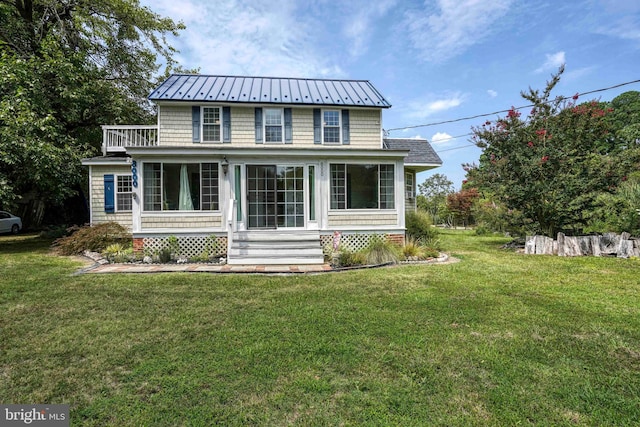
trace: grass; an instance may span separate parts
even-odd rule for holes
[[[447,230],[442,236],[443,246],[462,262],[446,265],[417,265],[312,276],[209,275],[184,273],[149,275],[71,275],[81,266],[76,260],[48,255],[48,242],[33,236],[0,236],[0,403],[70,403],[73,425],[404,425],[636,425],[640,417],[640,281],[638,260],[526,256],[498,249],[506,239]]]

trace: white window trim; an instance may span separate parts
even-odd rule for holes
[[[284,108],[263,107],[262,120],[262,125],[263,137],[264,143],[269,144],[284,144],[285,131],[284,116]],[[266,125],[267,117],[267,110],[278,110],[280,113],[281,141],[267,141],[267,134],[266,130],[267,124]],[[275,126],[274,124],[269,126]]]
[[[405,172],[405,199],[413,199],[416,197],[415,194],[415,181],[413,173],[409,172]],[[409,182],[409,180],[411,185],[410,188],[408,186]]]
[[[329,181],[328,202],[329,212],[340,212],[344,213],[349,212],[378,212],[382,213],[386,212],[397,211],[397,203],[395,199],[397,192],[397,184],[395,178],[393,187],[394,193],[394,208],[381,208],[381,198],[380,185],[381,181],[380,176],[380,167],[384,165],[389,165],[394,167],[394,175],[395,175],[397,167],[396,163],[381,162],[377,163],[365,162],[346,162],[344,163],[329,163]],[[346,195],[348,192],[348,185],[346,179],[347,166],[352,165],[368,165],[371,164],[375,164],[378,168],[378,179],[377,183],[378,189],[378,207],[369,209],[359,208],[361,209],[349,208],[347,206]],[[334,165],[341,165],[345,166],[345,185],[344,189],[345,193],[345,208],[332,208],[331,206],[332,198],[331,200],[332,192],[332,181],[331,166]]]
[[[200,106],[200,141],[203,143],[211,143],[213,144],[222,143],[223,135],[223,111],[222,107],[218,106],[212,106],[206,105],[208,106]],[[204,124],[205,108],[213,109],[218,109],[218,113],[219,121],[218,126],[221,128],[219,133],[220,139],[218,140],[205,140],[204,131],[204,127],[207,125],[215,125],[215,123],[211,124]]]
[[[132,180],[132,174],[114,174],[114,181],[115,179],[114,187],[115,191],[114,192],[114,212],[132,212],[133,208],[133,186],[131,181],[131,192],[119,192],[118,179],[120,177],[128,177]],[[131,201],[132,209],[119,209],[118,204],[118,196],[122,194],[122,195],[129,194],[131,197]]]
[[[223,173],[221,169],[221,160],[207,161],[179,161],[168,159],[165,160],[151,161],[142,162],[141,170],[144,171],[144,165],[149,164],[160,164],[160,182],[161,210],[148,210],[144,208],[145,187],[144,182],[144,178],[141,187],[142,196],[140,205],[142,214],[157,215],[157,214],[164,215],[168,214],[173,215],[177,213],[184,214],[203,214],[220,213],[222,210],[222,193],[223,189],[222,185],[223,177]],[[218,188],[218,208],[214,210],[195,209],[193,210],[174,210],[164,209],[164,190],[163,186],[164,180],[164,163],[173,164],[195,164],[199,165],[200,181],[200,206],[202,209],[202,163],[213,163],[217,164]]]
[[[339,109],[321,109],[321,140],[323,145],[330,145],[332,146],[337,145],[342,145],[343,141],[342,128],[342,111]],[[338,111],[338,124],[339,142],[325,142],[325,125],[324,114],[328,111]]]

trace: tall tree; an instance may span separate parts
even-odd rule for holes
[[[595,101],[577,104],[577,96],[567,102],[562,97],[552,98],[551,93],[558,82],[563,71],[563,66],[542,91],[530,89],[521,95],[535,106],[525,119],[521,118],[521,113],[512,108],[506,116],[473,129],[473,139],[483,150],[478,167],[470,171],[469,176],[473,185],[496,198],[510,210],[517,212],[531,227],[531,231],[551,236],[560,231],[571,233],[580,232],[588,221],[588,213],[594,209],[598,195],[613,192],[631,170],[637,167],[639,156],[636,147],[624,147],[617,138],[609,115],[615,111],[609,104]]]
[[[417,200],[418,208],[422,209],[430,213],[434,224],[441,223],[444,219],[443,217],[446,210],[446,200],[448,195],[454,192],[453,182],[448,179],[444,174],[437,173],[427,178],[423,183],[418,185],[419,193]]]
[[[100,124],[143,123],[151,121],[151,108],[146,99],[162,61],[167,69],[174,65],[172,57],[175,51],[167,42],[167,35],[177,35],[184,26],[154,13],[134,0],[0,0],[0,84],[0,206],[13,207],[21,195],[29,193],[45,202],[58,203],[75,191],[81,179],[80,158],[98,153],[101,141]]]

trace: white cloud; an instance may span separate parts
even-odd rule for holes
[[[428,100],[414,100],[407,102],[407,111],[405,114],[409,120],[421,120],[433,115],[459,106],[464,102],[465,96],[459,92],[455,92],[455,93]]]
[[[486,37],[508,11],[513,0],[438,0],[436,10],[429,7],[430,2],[425,1],[425,6],[423,10],[406,12],[404,24],[413,47],[419,52],[421,59],[432,62],[443,62],[448,59],[457,56]]]
[[[566,63],[565,55],[565,51],[561,51],[551,54],[546,54],[546,61],[542,66],[535,70],[535,73],[540,73],[551,70],[554,71],[558,69],[561,65]]]
[[[494,98],[498,96],[498,95],[497,91],[490,89],[488,91],[487,89],[487,94],[492,98]]]
[[[432,144],[441,146],[444,143],[452,141],[452,136],[444,132],[437,132],[432,136],[431,140],[430,140]]]
[[[620,18],[614,21],[607,22],[608,26],[603,24],[594,31],[598,34],[634,41],[640,41],[640,27],[637,22],[630,16]]]
[[[187,27],[173,43],[181,52],[176,57],[179,64],[186,68],[200,68],[202,73],[267,76],[312,77],[344,77],[345,71],[325,55],[320,54],[316,48],[314,37],[317,24],[311,16],[299,12],[299,3],[294,0],[280,0],[276,7],[259,0],[233,0],[226,2],[205,2],[193,0],[161,0],[157,1],[145,0],[156,13],[183,21]]]

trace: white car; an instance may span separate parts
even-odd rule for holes
[[[22,229],[22,223],[21,218],[11,214],[11,213],[4,211],[0,211],[0,233],[4,233],[9,232],[16,234]]]

